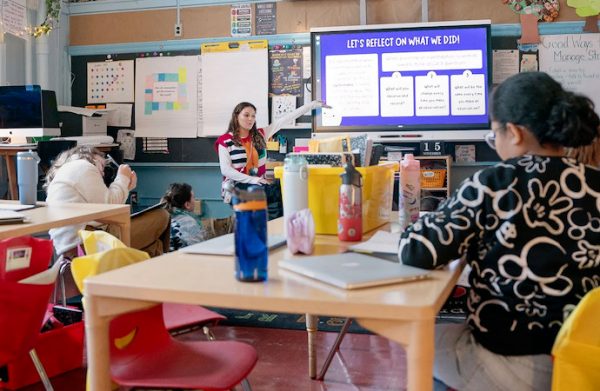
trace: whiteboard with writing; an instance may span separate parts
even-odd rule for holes
[[[549,35],[541,36],[541,42],[539,46],[539,70],[549,74],[562,84],[564,88],[587,96],[595,103],[596,109],[600,108],[600,34],[577,34]]]

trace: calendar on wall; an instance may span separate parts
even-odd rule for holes
[[[125,103],[134,101],[134,60],[127,60],[125,61],[88,62],[87,67],[87,100],[88,104],[103,103]]]

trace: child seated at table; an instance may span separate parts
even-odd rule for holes
[[[491,98],[492,131],[485,139],[504,161],[478,172],[463,182],[451,198],[442,203],[438,210],[424,216],[402,234],[398,256],[404,264],[435,269],[463,255],[472,269],[468,277],[471,287],[468,299],[467,324],[441,324],[436,326],[434,377],[452,388],[463,390],[497,390],[550,389],[552,366],[550,354],[554,340],[565,319],[585,294],[600,284],[600,169],[565,156],[566,149],[591,145],[598,136],[600,120],[590,99],[564,90],[558,82],[542,72],[527,72],[512,76],[495,89]]]
[[[61,153],[55,160],[46,175],[44,187],[47,193],[46,203],[50,204],[57,203],[81,203],[124,204],[128,197],[129,191],[135,188],[137,181],[136,173],[126,164],[119,164],[115,179],[106,186],[104,178],[106,161],[104,153],[90,146],[78,146]],[[152,256],[161,255],[165,250],[162,246],[162,235],[168,228],[169,214],[163,210],[156,210],[131,219],[131,247],[148,252]],[[94,223],[90,222],[57,228],[49,231],[50,236],[53,240],[56,254],[70,260],[77,255],[77,247],[81,242],[77,232],[89,225],[96,227]],[[108,228],[110,233],[119,236],[121,232],[116,232],[108,227],[101,228]]]
[[[173,251],[209,239],[211,236],[204,227],[198,215],[194,213],[194,193],[190,184],[184,183],[172,183],[162,199],[166,208],[171,215],[170,242],[170,250]]]

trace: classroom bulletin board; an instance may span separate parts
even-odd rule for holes
[[[172,24],[164,21],[175,20],[175,10],[148,10],[150,11],[76,15],[70,17],[71,45],[95,45],[151,41],[156,42],[173,39]],[[308,32],[312,27],[357,25],[359,17],[359,0],[304,0],[277,2],[277,34]],[[168,139],[169,155],[137,155],[136,161],[189,162],[217,162],[218,158],[213,148],[215,136],[222,133],[226,125],[214,123],[210,125],[210,130],[205,131],[203,114],[210,112],[199,101],[197,123],[202,123],[202,131],[196,130],[196,135],[210,135],[202,138],[183,138],[179,135]],[[518,23],[519,17],[499,0],[491,0],[484,5],[467,0],[455,0],[451,2],[429,2],[429,20],[492,19],[492,23]],[[211,6],[183,8],[181,14],[184,31],[183,39],[222,37],[230,37],[230,5]],[[367,5],[367,24],[417,22],[421,17],[421,3],[410,0],[368,0]],[[569,64],[559,64],[548,62],[548,54],[544,48],[531,53],[517,46],[518,36],[498,36],[492,38],[493,49],[511,51],[518,57],[519,67],[533,62],[543,70],[550,66],[554,71],[569,74],[568,70],[561,71],[561,66],[571,69]],[[76,106],[88,105],[86,78],[88,63],[106,61],[106,55],[72,56],[72,70],[74,77],[72,92],[72,104]],[[573,8],[567,7],[566,0],[560,0],[561,6],[559,21],[580,21]],[[124,60],[134,61],[140,57],[159,56],[164,53],[130,53],[113,55],[113,61]],[[298,97],[297,106],[305,103],[310,94],[303,74],[303,97]],[[199,56],[199,49],[164,54],[168,56]],[[214,83],[204,84],[200,73],[197,77],[197,88],[211,90],[218,86]],[[284,112],[291,103],[276,97],[277,110]],[[266,114],[274,108],[267,105],[267,110],[262,105],[258,112]],[[587,70],[600,68],[596,63],[592,62],[587,65]],[[269,62],[260,68],[271,71],[273,63]],[[134,118],[131,128],[139,128]],[[215,64],[227,66],[226,62],[216,61]],[[290,54],[285,57],[293,60],[294,55]],[[587,72],[593,77],[597,73]],[[135,110],[141,110],[136,103]],[[138,151],[141,142],[138,138]],[[269,84],[273,81],[270,74]],[[307,52],[303,51],[303,60]],[[230,112],[233,106],[226,108]],[[270,94],[273,86],[269,85]],[[116,129],[109,129],[114,134]],[[271,102],[275,95],[271,94]]]

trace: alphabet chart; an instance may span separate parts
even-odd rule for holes
[[[89,104],[98,103],[134,102],[134,60],[127,60],[125,61],[117,61],[91,62],[87,64],[87,95]]]

